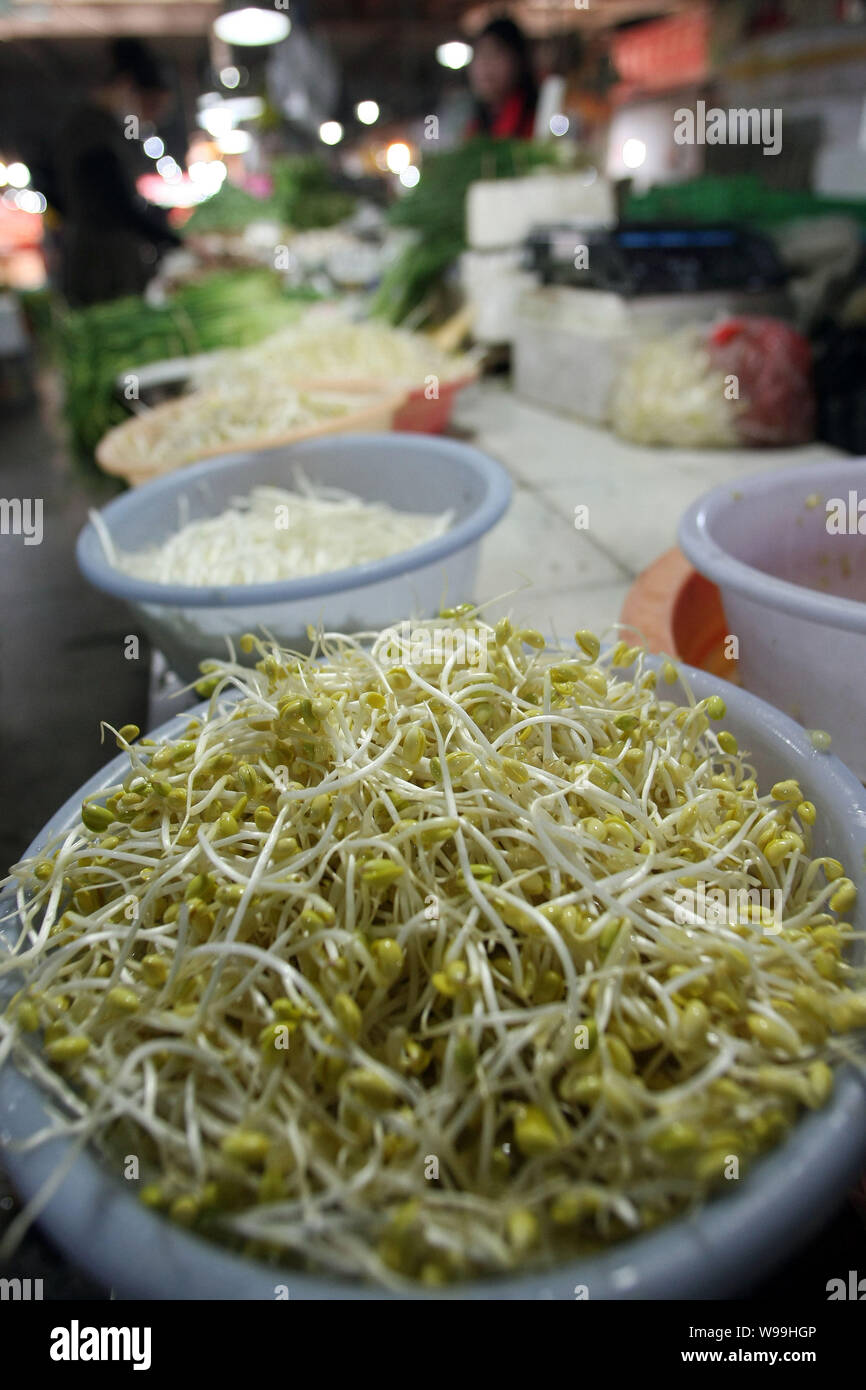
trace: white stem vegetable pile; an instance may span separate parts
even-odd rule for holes
[[[625,365],[611,397],[610,418],[615,431],[628,440],[647,445],[671,445],[684,448],[735,447],[741,442],[737,427],[738,418],[744,407],[738,398],[731,398],[729,376],[713,364],[703,335],[691,326],[640,345]]]
[[[286,384],[299,381],[377,381],[389,389],[405,387],[423,388],[433,376],[440,384],[466,377],[475,371],[475,359],[443,350],[431,338],[371,321],[352,323],[336,316],[324,318],[315,314],[253,346],[210,354],[195,366],[191,382],[197,389],[229,395],[242,394],[251,388],[277,391],[285,389]]]
[[[385,558],[410,549],[447,531],[452,518],[450,513],[438,514],[400,512],[386,503],[365,501],[341,489],[316,487],[299,478],[297,492],[270,486],[257,486],[217,516],[184,524],[160,546],[135,552],[118,552],[99,514],[90,513],[110,562],[117,568],[136,577],[158,583],[197,586],[266,583],[331,572]]]
[[[621,643],[601,658],[596,638],[581,630],[577,648],[546,650],[538,632],[488,625],[464,607],[433,621],[398,666],[391,632],[367,641],[326,633],[306,658],[244,638],[261,656],[257,669],[213,663],[209,709],[178,738],[157,743],[120,731],[129,771],[35,859],[15,867],[21,938],[0,969],[25,979],[0,1025],[0,1051],[51,1088],[63,1113],[55,1129],[97,1141],[120,1171],[120,1154],[141,1155],[141,1200],[177,1221],[257,1255],[394,1284],[413,1279],[429,1285],[551,1262],[652,1227],[705,1198],[736,1157],[740,1172],[833,1090],[833,1062],[856,1051],[847,1034],[866,1025],[866,993],[846,956],[855,888],[836,859],[811,857],[815,809],[793,779],[760,790],[724,719],[721,698],[674,704],[641,653]],[[777,924],[759,906],[725,921],[677,920],[677,893],[699,887],[780,893]]]
[[[294,389],[285,383],[276,390],[269,381],[251,381],[242,390],[213,389],[197,391],[127,422],[118,428],[123,432],[125,456],[130,462],[149,466],[152,470],[189,463],[221,449],[242,448],[258,441],[277,440],[290,433],[345,415],[360,402]]]

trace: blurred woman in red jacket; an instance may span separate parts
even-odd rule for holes
[[[466,130],[466,136],[487,135],[496,138],[531,139],[533,134],[538,93],[529,44],[523,31],[510,18],[502,17],[490,22],[474,42],[474,54],[470,71],[470,84],[476,103],[476,114]]]

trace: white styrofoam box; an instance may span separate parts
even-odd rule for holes
[[[600,322],[584,324],[578,315],[567,316],[556,306],[555,297],[572,292],[558,288],[536,289],[521,296],[518,302],[516,330],[513,341],[512,362],[514,389],[518,395],[535,403],[580,416],[596,424],[607,423],[608,399],[621,368],[630,339],[628,332],[613,320],[605,326]]]
[[[866,149],[852,143],[846,146],[831,148],[824,147],[817,154],[814,175],[814,186],[817,193],[839,197],[861,197],[863,188],[866,183]]]
[[[612,292],[549,285],[522,292],[517,301],[512,363],[515,392],[528,400],[600,424],[608,424],[608,401],[613,387],[629,353],[642,342],[689,323],[708,325],[730,315],[742,313],[779,314],[783,307],[778,292],[751,295],[711,292],[694,294],[647,296],[629,300]]]
[[[460,283],[467,300],[473,309],[472,334],[477,342],[487,345],[511,344],[515,337],[517,304],[522,293],[534,286],[535,280],[531,273],[521,268],[522,253],[518,248],[509,250],[481,252],[471,251],[462,253],[459,263]]]
[[[521,244],[535,225],[576,219],[596,223],[612,223],[615,218],[615,204],[612,183],[591,170],[574,173],[535,174],[522,178],[478,181],[469,187],[466,205],[466,226],[468,247],[477,250],[499,249]]]

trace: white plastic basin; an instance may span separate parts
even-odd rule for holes
[[[679,544],[696,569],[719,586],[730,634],[737,637],[739,672],[744,686],[792,716],[807,728],[830,732],[833,750],[862,780],[866,780],[866,516],[863,535],[857,530],[856,497],[863,497],[866,514],[866,459],[829,459],[823,462],[766,472],[712,490],[698,499],[684,515],[679,528]],[[829,529],[828,505],[835,499],[845,504],[845,534]],[[856,505],[852,522],[851,493]]]
[[[862,1076],[845,1067],[826,1106],[803,1117],[787,1138],[730,1189],[694,1212],[598,1255],[571,1258],[550,1269],[459,1283],[439,1294],[418,1289],[413,1298],[473,1300],[573,1300],[575,1285],[586,1285],[591,1299],[699,1299],[740,1295],[816,1230],[834,1210],[866,1158],[866,1118]],[[292,1301],[393,1298],[378,1286],[263,1264],[226,1250],[176,1226],[140,1204],[131,1183],[89,1151],[79,1154],[46,1206],[40,1222],[63,1252],[123,1298],[166,1299],[273,1299],[275,1284],[288,1284]],[[814,835],[814,853],[839,855],[860,890],[852,920],[859,933],[866,929],[866,876],[862,855],[866,837],[866,791],[834,755],[816,751],[805,733],[793,722],[743,690],[679,663],[698,700],[722,691],[728,708],[726,723],[756,768],[762,790],[781,778],[796,777],[818,812]],[[3,1159],[23,1200],[37,1193],[64,1157],[71,1157],[68,1139],[55,1138],[28,1150],[16,1146],[48,1124],[49,1102],[40,1088],[9,1063],[0,1068],[0,1138],[9,1145]],[[78,819],[82,799],[117,781],[129,764],[120,756],[89,781],[53,816],[28,851],[28,856]],[[8,885],[0,895],[0,934],[10,944],[16,932],[13,891]],[[156,731],[156,737],[178,737],[191,715],[188,711]],[[12,974],[0,981],[0,1008],[20,982]],[[670,698],[683,700],[682,687],[671,687]]]
[[[78,538],[77,561],[89,583],[129,603],[144,630],[181,678],[195,680],[201,659],[226,656],[226,636],[236,641],[244,632],[264,627],[287,646],[304,648],[309,624],[346,632],[384,628],[400,617],[432,617],[445,602],[473,600],[481,536],[497,522],[508,506],[512,484],[501,466],[482,452],[456,440],[395,432],[383,434],[333,435],[259,453],[237,453],[201,462],[137,488],[107,505],[101,515],[118,550],[132,551],[157,545],[179,528],[182,505],[186,521],[215,516],[255,486],[267,484],[291,488],[297,468],[314,484],[340,487],[366,500],[385,501],[398,510],[453,514],[452,526],[441,536],[384,559],[306,578],[252,585],[199,587],[159,584],[133,577],[110,565],[93,524],[88,523]]]

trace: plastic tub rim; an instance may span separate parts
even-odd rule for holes
[[[412,449],[433,455],[444,452],[461,457],[485,483],[485,495],[473,512],[443,534],[385,558],[318,575],[249,585],[199,586],[164,584],[126,574],[109,564],[92,521],[86,522],[76,541],[76,559],[82,573],[93,586],[127,602],[160,607],[206,608],[215,607],[246,607],[288,603],[353,590],[401,576],[444,560],[449,556],[476,543],[501,518],[510,503],[513,485],[501,464],[470,444],[431,436],[384,432],[327,436],[301,442],[297,447],[306,452],[347,452],[359,441],[386,449]],[[178,490],[182,483],[196,484],[258,455],[243,450],[204,460],[148,482],[111,501],[99,513],[111,533],[112,520],[126,516],[144,498]],[[95,543],[92,553],[87,552],[91,540]]]
[[[860,465],[866,483],[866,460],[852,459],[834,459],[776,470],[769,470],[717,486],[699,497],[684,513],[678,527],[678,544],[698,571],[718,585],[722,592],[728,590],[758,605],[778,610],[796,618],[847,631],[866,633],[866,604],[856,600],[810,589],[756,568],[732,555],[712,535],[713,524],[727,507],[747,501],[750,496],[771,494],[802,481],[814,485],[817,473],[832,487],[831,479],[843,473],[845,481],[838,485],[849,489],[852,466]]]

